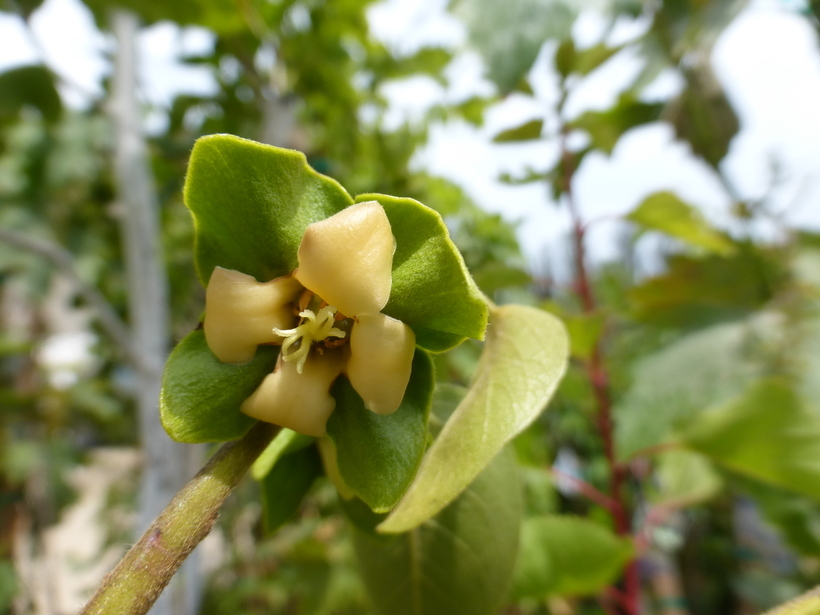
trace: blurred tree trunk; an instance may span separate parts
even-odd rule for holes
[[[124,9],[111,12],[111,28],[117,43],[110,109],[115,125],[115,172],[128,285],[129,315],[133,344],[141,359],[141,365],[136,366],[136,402],[144,463],[140,493],[137,537],[145,530],[191,475],[192,457],[200,448],[175,442],[167,436],[159,420],[158,403],[162,371],[168,350],[170,321],[167,280],[162,254],[158,206],[137,97],[137,58],[136,41],[139,25],[137,17]],[[196,558],[189,558],[175,580],[156,604],[152,612],[158,615],[193,615],[197,610],[201,586]]]

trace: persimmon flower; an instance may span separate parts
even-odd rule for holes
[[[373,201],[353,205],[330,217],[307,227],[298,250],[298,267],[292,274],[261,283],[248,274],[216,267],[206,289],[205,338],[215,357],[226,363],[244,363],[252,360],[260,343],[282,345],[276,368],[240,407],[249,416],[316,437],[325,435],[326,423],[336,404],[329,391],[335,379],[344,373],[369,410],[379,414],[391,414],[398,409],[409,381],[416,339],[411,327],[380,312],[389,300],[392,281],[391,274],[395,242],[387,216],[379,203]]]

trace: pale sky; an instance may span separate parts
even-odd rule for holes
[[[820,126],[816,111],[820,106],[820,58],[816,33],[789,3],[772,0],[754,0],[718,40],[711,61],[740,118],[742,127],[722,165],[744,197],[759,198],[772,187],[771,162],[776,159],[783,168],[783,177],[772,198],[791,224],[820,229]],[[547,46],[534,67],[531,78],[536,94],[536,101],[513,95],[492,108],[480,130],[459,121],[433,127],[429,144],[416,157],[413,164],[461,184],[479,205],[520,223],[518,233],[526,254],[534,263],[548,254],[555,263],[563,259],[568,222],[565,213],[550,202],[544,185],[508,187],[495,180],[502,171],[521,174],[527,166],[544,170],[557,156],[556,145],[547,139],[524,146],[491,144],[493,134],[535,116],[554,102],[555,94],[549,67],[551,50]],[[672,190],[701,209],[714,223],[730,226],[729,199],[708,167],[691,156],[687,145],[675,141],[670,126],[659,122],[628,132],[610,156],[590,154],[575,177],[575,196],[586,219],[608,219],[631,210],[647,195],[658,190]],[[101,80],[110,67],[105,55],[113,44],[95,29],[90,15],[78,0],[47,0],[33,18],[35,45],[24,33],[17,18],[0,15],[0,69],[37,62],[42,56],[67,82],[60,90],[69,104],[80,107],[101,94]],[[214,42],[207,30],[162,24],[145,29],[141,37],[143,98],[156,110],[147,117],[148,127],[162,125],[165,109],[176,93],[208,94],[216,88],[210,68],[181,65],[177,57],[209,50]],[[403,54],[426,44],[446,44],[463,50],[466,34],[462,24],[444,12],[445,0],[390,0],[377,5],[368,12],[375,35]],[[430,79],[420,78],[388,87],[386,93],[394,105],[386,121],[395,125],[418,116],[426,105],[492,92],[478,55],[465,49],[448,69],[449,86],[443,88]],[[622,53],[581,82],[568,102],[568,113],[573,116],[589,108],[603,109],[611,104],[641,66],[637,56]],[[596,259],[613,256],[618,222],[606,221],[596,225],[589,244]],[[577,21],[573,34],[580,47],[597,43],[603,32],[603,19],[588,11]],[[651,98],[666,99],[681,87],[675,75],[666,74],[645,93]],[[642,23],[622,24],[613,35],[623,41],[641,32]],[[758,232],[772,237],[772,229],[760,228]]]

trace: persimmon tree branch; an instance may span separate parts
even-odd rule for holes
[[[212,529],[218,516],[219,509],[253,463],[280,429],[276,426],[259,422],[243,438],[224,444],[201,470],[173,499],[140,539],[125,555],[116,567],[106,576],[98,590],[82,611],[80,615],[145,615],[185,559]]]
[[[623,497],[623,485],[627,477],[627,468],[617,460],[614,448],[614,427],[612,417],[612,403],[609,379],[600,342],[596,340],[589,359],[585,363],[586,374],[592,388],[596,406],[597,428],[603,444],[604,452],[610,471],[609,510],[612,515],[617,533],[622,536],[632,536],[629,509]],[[572,184],[575,168],[575,159],[567,143],[567,130],[562,128],[560,137],[563,191],[572,222],[572,238],[575,263],[575,290],[580,300],[584,313],[589,314],[596,312],[597,306],[586,266],[586,254],[585,249],[586,227],[574,199]],[[637,615],[639,607],[640,580],[637,563],[634,559],[627,564],[624,575],[624,590],[620,601],[626,615]],[[562,110],[559,106],[559,117]]]
[[[48,260],[64,275],[71,280],[77,291],[91,308],[100,325],[122,352],[135,369],[144,369],[141,355],[135,349],[128,326],[124,323],[107,299],[95,287],[84,282],[79,275],[72,254],[55,243],[42,239],[38,239],[7,229],[0,229],[0,241]]]

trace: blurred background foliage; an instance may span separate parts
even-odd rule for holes
[[[513,443],[523,490],[524,517],[515,578],[492,581],[508,587],[505,614],[684,613],[758,613],[820,584],[820,235],[781,226],[777,242],[744,231],[757,219],[776,219],[766,204],[735,199],[736,230],[713,229],[693,205],[670,191],[651,194],[625,217],[619,257],[601,264],[587,258],[586,228],[573,197],[575,175],[591,152],[610,154],[625,133],[652,122],[665,122],[731,192],[720,163],[741,126],[709,63],[714,41],[744,7],[743,0],[598,1],[593,8],[610,20],[644,20],[649,26],[627,43],[580,48],[572,38],[572,25],[585,6],[569,0],[453,0],[447,9],[467,27],[468,43],[483,58],[494,92],[428,108],[417,121],[391,125],[385,86],[422,74],[445,84],[454,49],[428,46],[404,55],[378,42],[369,29],[367,0],[84,1],[101,31],[110,32],[112,10],[130,10],[145,26],[161,21],[205,27],[215,36],[212,50],[183,60],[210,69],[218,86],[211,96],[177,95],[147,142],[160,217],[174,341],[196,327],[205,301],[191,259],[193,228],[180,196],[188,155],[197,136],[224,132],[304,151],[313,167],[339,180],[351,193],[380,192],[415,198],[441,212],[479,285],[496,303],[517,302],[538,306],[563,317],[571,334],[573,362],[557,397],[535,425]],[[116,140],[106,94],[80,109],[63,101],[64,75],[41,63],[0,73],[0,562],[0,613],[70,613],[129,539],[134,519],[137,458],[105,458],[99,451],[131,451],[138,446],[134,369],[83,288],[95,289],[122,320],[128,322],[128,290],[119,221],[123,215],[112,158]],[[206,584],[190,613],[354,614],[374,612],[356,558],[370,547],[361,528],[345,520],[332,485],[320,478],[278,533],[265,534],[258,484],[248,480],[229,503],[210,542],[202,547]],[[557,92],[542,114],[496,135],[495,140],[513,147],[547,137],[561,145],[557,164],[543,171],[539,159],[525,176],[501,176],[508,184],[540,183],[575,220],[566,255],[573,275],[559,280],[523,258],[514,226],[480,208],[456,185],[410,164],[435,125],[458,118],[479,126],[494,103],[512,95],[535,97],[529,80],[536,58],[547,49]],[[585,78],[626,48],[641,57],[643,68],[610,108],[568,117],[564,103]],[[482,345],[469,342],[437,358],[438,404],[447,404],[448,386],[468,384]],[[101,520],[84,556],[60,546],[58,527],[82,504]],[[642,93],[662,71],[671,69],[684,80],[680,93],[668,101],[647,100]],[[41,4],[38,0],[4,0],[0,10],[29,23]],[[636,246],[644,234],[660,237],[654,259],[662,264],[649,276]],[[95,502],[89,499],[90,468],[116,463]],[[628,605],[630,567],[640,581],[640,606]],[[626,526],[620,526],[609,497],[617,498]],[[812,2],[804,17],[817,23]]]

